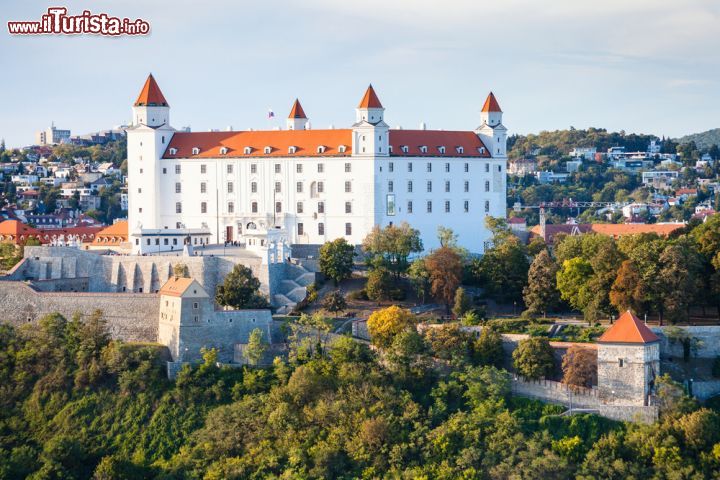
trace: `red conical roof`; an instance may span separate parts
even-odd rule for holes
[[[134,105],[137,106],[169,106],[159,87],[152,74],[150,74],[147,79]]]
[[[481,112],[498,112],[503,113],[493,93],[490,92],[482,108]]]
[[[293,105],[290,113],[288,117],[289,118],[294,118],[307,119],[306,115],[298,99],[296,99]]]
[[[629,311],[625,311],[619,318],[612,327],[607,330],[598,340],[598,342],[605,343],[649,343],[659,341],[659,339],[647,326]]]
[[[383,108],[381,103],[374,90],[371,84],[370,84],[357,108]]]

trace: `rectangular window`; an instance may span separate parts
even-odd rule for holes
[[[163,174],[166,174],[167,173],[167,169],[165,168],[163,168],[162,171]],[[142,169],[141,168],[140,173],[142,173]]]
[[[206,187],[206,183],[205,182],[201,182],[200,187],[200,193],[206,193],[207,189]]]
[[[392,193],[393,191],[394,185],[393,181],[388,181],[388,192]]]
[[[450,172],[450,165],[449,163],[445,163],[445,172]]]
[[[351,193],[352,191],[351,183],[350,181],[346,181],[345,184],[345,193]]]
[[[275,164],[274,166],[274,170],[276,174],[277,174],[281,173],[281,165],[279,164]]]
[[[484,209],[485,213],[488,213],[490,210],[490,203],[487,199],[484,204]]]
[[[352,235],[352,227],[351,223],[346,223],[345,226],[345,235],[347,236]]]
[[[445,181],[445,193],[450,192],[450,181]]]
[[[464,172],[467,173],[469,172],[469,163],[464,163]]]
[[[175,193],[181,193],[181,183],[177,182],[175,184]]]
[[[208,213],[207,212],[207,203],[205,202],[201,202],[200,210],[202,214]]]
[[[304,224],[302,223],[298,223],[297,226],[297,234],[299,235],[303,235],[304,233]]]
[[[257,183],[255,182],[251,182],[251,193],[257,193]]]
[[[232,202],[228,202],[227,209],[229,214],[230,213],[234,213],[234,203]]]
[[[324,206],[324,202],[318,202],[317,207],[317,213],[322,214],[324,214],[325,210]]]
[[[485,181],[485,192],[490,192],[490,183],[489,181]]]
[[[176,213],[182,213],[182,206],[181,202],[176,202]]]
[[[429,161],[426,165],[426,168],[427,172],[432,172],[432,165]]]
[[[280,202],[276,202],[275,205],[275,212],[277,213],[281,213],[282,211],[282,203]]]
[[[469,201],[465,200],[464,203],[464,212],[467,213],[469,212]]]
[[[352,212],[352,203],[350,202],[345,202],[345,213],[347,214],[351,214]]]
[[[303,202],[297,202],[296,207],[296,213],[301,214],[303,213]]]
[[[412,162],[409,162],[407,167],[407,171],[411,173],[412,173],[413,169],[413,165]]]
[[[196,309],[196,311],[199,307],[199,303],[197,302],[193,302],[193,309]]]
[[[234,187],[233,182],[227,182],[227,192],[229,193],[233,193],[234,191]]]
[[[489,163],[485,163],[485,171],[486,173],[490,171],[489,168],[490,167]]]
[[[498,165],[498,172],[502,172],[502,166],[500,165]]]
[[[407,212],[408,214],[412,214],[413,212],[413,203],[412,201],[408,201],[407,204]]]
[[[232,174],[233,172],[233,166],[232,164],[228,164],[226,167],[227,174]]]
[[[618,366],[622,368],[623,366],[624,368],[624,359],[620,358],[618,360]]]
[[[318,163],[317,168],[317,172],[320,173],[324,173],[324,164],[322,163]]]
[[[432,181],[427,181],[427,187],[426,185],[427,192],[432,192]]]
[[[344,166],[345,172],[347,173],[351,172],[351,163],[345,163]]]
[[[390,172],[394,172],[394,162],[389,162],[388,167],[388,171]]]
[[[256,202],[252,202],[251,205],[251,212],[253,213],[257,213],[258,211],[258,203]]]
[[[413,183],[412,181],[408,181],[407,184],[407,191],[408,193],[412,193],[413,189]]]
[[[464,192],[469,192],[469,181],[464,181]]]
[[[317,185],[317,192],[320,193],[324,193],[324,182],[318,182]]]
[[[251,164],[250,168],[251,172],[251,174],[256,174],[257,172],[257,164]]]
[[[205,174],[207,173],[207,169],[205,164],[201,164],[200,167],[200,172],[201,174]]]
[[[324,223],[320,222],[322,223],[318,223],[318,235],[322,235],[321,236],[325,234]]]
[[[303,165],[301,164],[296,164],[296,172],[298,173],[302,173],[303,171]]]
[[[427,201],[426,208],[427,213],[432,213],[432,201]]]
[[[180,174],[181,172],[181,166],[179,165],[175,165],[175,174]]]
[[[280,193],[281,191],[281,182],[275,182],[275,191],[276,193]]]
[[[303,183],[301,182],[297,182],[296,187],[297,194],[298,193],[302,193],[303,191]]]
[[[396,208],[395,207],[395,195],[393,194],[388,194],[386,198],[387,207],[386,208],[386,214],[389,216],[394,216]]]
[[[450,201],[445,201],[444,205],[445,207],[445,213],[450,213]]]

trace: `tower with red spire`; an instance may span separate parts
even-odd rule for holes
[[[156,127],[169,124],[169,106],[156,81],[152,74],[149,75],[145,83],[133,106],[133,125],[145,125],[151,127]]]
[[[506,158],[507,130],[502,123],[502,117],[503,113],[497,100],[493,92],[490,92],[481,110],[481,125],[476,130],[476,132],[490,152],[489,153],[495,158]]]
[[[353,126],[353,154],[357,155],[376,156],[387,156],[389,153],[389,127],[384,121],[384,108],[379,99],[372,85],[370,83],[356,110],[356,122]]]
[[[309,121],[298,99],[297,98],[294,102],[289,115],[287,119],[287,130],[303,130],[307,129]]]

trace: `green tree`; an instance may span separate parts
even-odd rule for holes
[[[475,344],[475,356],[478,362],[482,365],[490,365],[498,368],[502,366],[504,358],[504,353],[501,334],[490,327],[484,326]]]
[[[324,297],[323,302],[323,308],[330,312],[339,312],[344,310],[348,307],[344,297],[340,291],[334,291],[329,293]]]
[[[189,269],[186,264],[180,263],[173,265],[173,274],[175,277],[184,278],[190,278]]]
[[[551,376],[555,368],[555,362],[552,348],[549,343],[548,339],[543,337],[531,337],[520,342],[512,355],[514,367],[519,374],[531,379],[537,379]]]
[[[558,267],[556,263],[552,258],[547,250],[542,250],[534,259],[530,267],[528,274],[528,284],[523,290],[523,299],[527,309],[524,314],[535,316],[541,314],[545,316],[548,311],[551,311],[558,307],[560,302],[560,293],[556,286]]]
[[[378,267],[369,272],[365,289],[367,293],[368,298],[379,302],[385,300],[392,298],[392,291],[394,288],[394,284],[391,276],[388,270],[383,267]]]
[[[462,287],[458,287],[455,293],[453,310],[452,311],[456,318],[460,318],[461,317],[472,308],[472,302],[470,298]]]
[[[225,278],[224,282],[217,287],[215,299],[218,304],[238,309],[268,308],[269,305],[265,297],[259,291],[261,283],[253,274],[250,268],[238,263],[233,269]]]
[[[687,320],[690,308],[701,286],[699,274],[701,270],[701,263],[697,253],[684,242],[668,246],[660,256],[659,287],[662,293],[664,312],[672,323]]]
[[[332,241],[324,243],[320,248],[319,257],[319,264],[321,272],[327,277],[334,281],[336,287],[340,281],[351,277],[353,266],[353,259],[355,255],[354,247],[347,242],[344,238],[339,238]]]
[[[410,254],[422,252],[423,247],[419,231],[410,227],[408,223],[404,222],[399,225],[392,224],[382,228],[376,225],[363,241],[362,249],[373,257],[371,261],[374,266],[383,265],[398,278],[406,271],[409,265],[408,258]]]
[[[589,287],[589,281],[593,275],[592,267],[589,262],[579,257],[575,257],[564,261],[561,268],[557,273],[557,286],[563,300],[565,300],[574,308],[583,311],[589,303],[594,293]]]
[[[250,365],[258,365],[262,359],[267,347],[263,339],[263,333],[261,329],[256,328],[251,331],[248,342],[243,352],[243,355]]]
[[[645,286],[639,273],[632,260],[625,260],[618,271],[617,277],[613,283],[610,293],[610,301],[620,313],[629,310],[639,313],[644,311],[644,301],[647,297],[645,290]]]
[[[417,295],[421,300],[424,304],[428,295],[429,297],[431,286],[431,282],[430,273],[425,262],[425,258],[418,258],[411,263],[408,272],[408,276],[415,289]]]

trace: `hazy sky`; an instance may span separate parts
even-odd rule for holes
[[[504,122],[512,133],[590,126],[674,136],[720,127],[720,2],[716,0],[568,0],[556,1],[534,0],[293,0],[124,0],[45,2],[22,0],[2,0],[0,44],[0,134],[10,147],[32,143],[34,132],[54,123],[79,135],[128,121],[131,107],[149,71],[153,72],[170,104],[172,126],[204,130],[232,125],[235,129],[268,128],[283,124],[294,98],[298,96],[314,128],[347,127],[354,119],[354,108],[371,81],[386,109],[386,119],[392,127],[415,128],[423,121],[435,129],[473,129],[479,124],[479,110],[489,90],[494,90],[505,113]],[[38,20],[47,7],[61,4],[75,14],[85,10],[150,21],[152,33],[145,37],[10,37],[5,25],[8,20]],[[276,120],[267,120],[267,108],[275,110]]]

